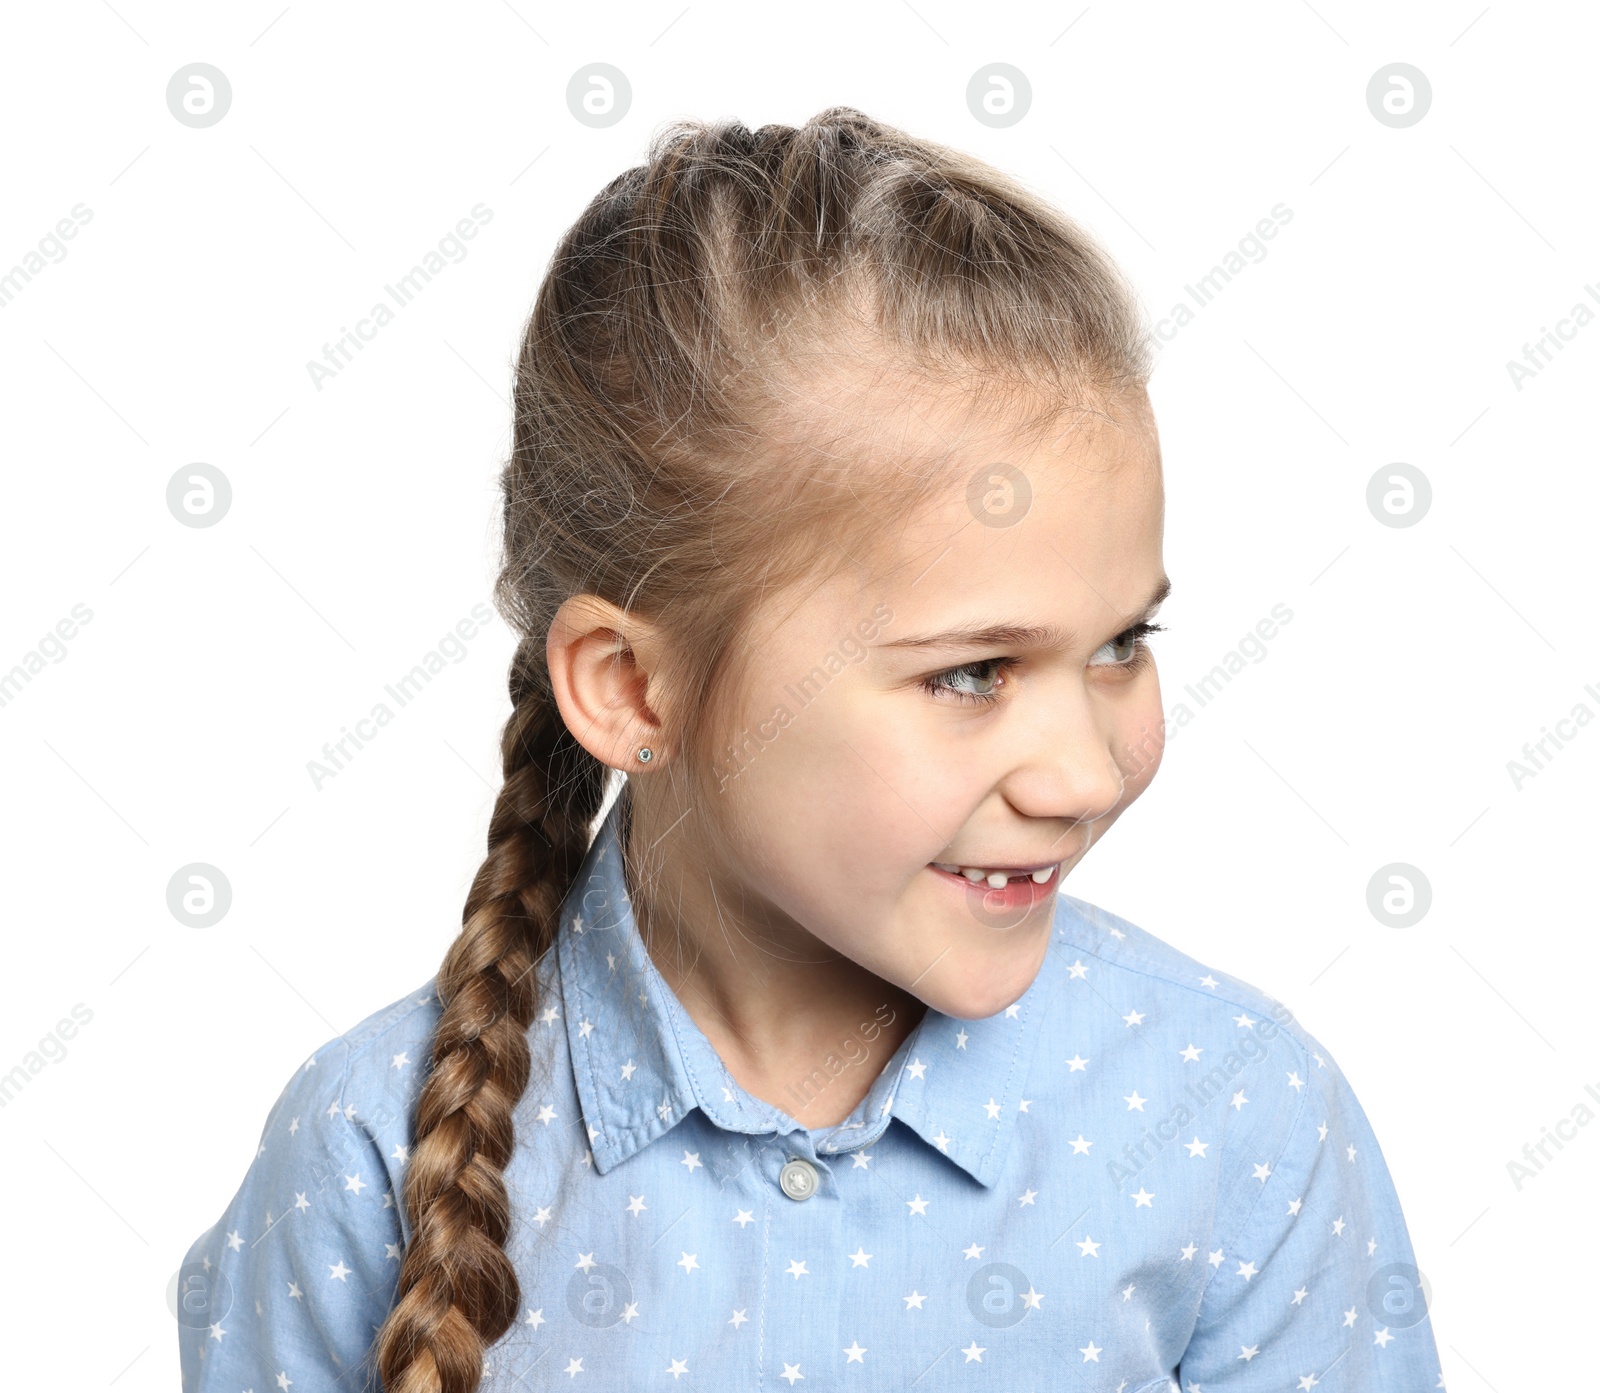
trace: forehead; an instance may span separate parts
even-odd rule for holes
[[[1002,413],[910,416],[900,447],[921,446],[926,458],[941,460],[940,483],[903,517],[886,519],[879,545],[853,568],[856,580],[887,600],[906,625],[952,611],[1025,622],[1072,613],[1080,622],[1095,623],[1096,611],[1120,616],[1140,607],[1160,574],[1163,498],[1158,438],[1146,399],[1135,402],[1041,414],[1035,405],[1013,422]]]
[[[820,560],[807,579],[773,588],[758,602],[751,634],[766,644],[788,629],[797,644],[812,646],[886,602],[895,617],[885,628],[886,639],[954,620],[1095,625],[1114,608],[1125,614],[1141,607],[1161,574],[1162,489],[1159,443],[1148,399],[1142,390],[1080,402],[1037,389],[1022,391],[979,378],[942,378],[893,363],[843,368],[837,360],[787,403],[779,433],[789,466],[817,485]]]

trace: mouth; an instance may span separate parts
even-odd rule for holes
[[[948,863],[929,863],[927,868],[941,881],[967,896],[975,897],[986,912],[1024,911],[1053,898],[1059,887],[1060,861],[1032,867],[963,867]]]

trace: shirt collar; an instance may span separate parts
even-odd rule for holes
[[[575,1081],[596,1169],[603,1175],[673,1128],[696,1106],[716,1126],[731,1133],[785,1135],[804,1128],[791,1115],[743,1090],[659,972],[642,943],[629,901],[620,848],[625,789],[603,819],[563,908],[557,943],[558,974]],[[994,1184],[1006,1161],[1022,1103],[1022,1090],[1056,981],[1051,950],[1034,982],[1018,1001],[987,1019],[961,1020],[929,1008],[847,1120],[812,1132],[817,1154],[850,1151],[876,1140],[895,1117],[986,1187]]]

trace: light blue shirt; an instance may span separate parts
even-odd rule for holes
[[[1061,894],[1043,968],[1019,1001],[987,1019],[962,1021],[929,1009],[844,1123],[810,1130],[738,1085],[645,953],[627,902],[613,803],[568,898],[555,948],[540,961],[533,1077],[515,1112],[516,1150],[505,1175],[513,1212],[507,1249],[522,1285],[519,1319],[486,1354],[483,1390],[684,1388],[994,1390],[1415,1392],[1444,1386],[1401,1209],[1368,1119],[1328,1052],[1271,999],[1095,906]],[[268,1116],[258,1151],[225,1214],[187,1252],[178,1294],[183,1386],[192,1393],[316,1393],[377,1387],[370,1347],[391,1306],[410,1227],[399,1201],[413,1139],[409,1124],[440,1010],[432,980],[318,1050],[291,1078]],[[858,1052],[842,1044],[808,1085],[822,1093]]]

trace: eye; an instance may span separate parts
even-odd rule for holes
[[[999,690],[1006,682],[1006,674],[1020,664],[1021,659],[1014,657],[998,657],[980,660],[936,673],[922,680],[919,685],[936,698],[989,706],[1001,700]],[[1146,621],[1132,626],[1101,647],[1090,659],[1088,666],[1119,669],[1127,673],[1141,671],[1154,656],[1145,640],[1149,635],[1163,630],[1164,626]]]
[[[1133,626],[1100,648],[1090,659],[1089,666],[1118,667],[1133,671],[1141,669],[1151,660],[1151,651],[1145,640],[1149,635],[1163,630],[1164,626],[1145,621]],[[1101,659],[1102,654],[1110,654],[1107,658]]]
[[[934,697],[988,705],[999,700],[998,689],[1005,682],[1004,671],[1009,670],[1018,660],[1011,658],[992,658],[978,661],[934,674],[919,684]],[[976,682],[978,690],[971,690],[951,683]],[[984,675],[992,669],[996,670],[989,677]]]

